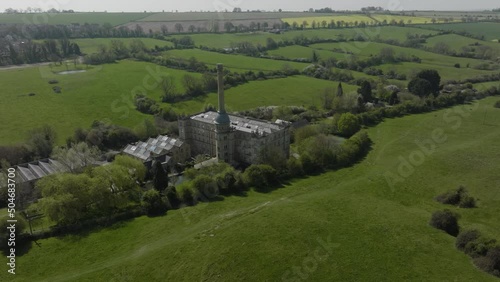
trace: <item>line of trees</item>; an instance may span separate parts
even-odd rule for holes
[[[0,66],[10,65],[27,64],[45,62],[51,62],[62,63],[63,59],[81,55],[81,51],[79,45],[76,43],[66,39],[54,40],[50,39],[40,43],[29,40],[27,41],[14,42],[5,40],[0,41]]]

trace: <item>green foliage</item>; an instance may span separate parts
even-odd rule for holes
[[[114,158],[113,164],[118,165],[124,167],[128,169],[132,176],[140,182],[144,182],[146,174],[146,169],[143,163],[140,161],[132,157],[123,155],[119,155]]]
[[[100,155],[100,151],[97,147],[93,147],[84,142],[81,142],[77,144],[72,144],[70,148],[62,147],[64,148],[55,147],[51,157],[61,163],[66,170],[73,173],[77,172],[81,172],[87,167],[92,166],[96,162]]]
[[[6,252],[12,248],[16,249],[20,249],[21,238],[21,234],[30,230],[26,230],[28,225],[25,219],[19,215],[14,218],[18,221],[15,224],[15,231],[16,245],[12,246],[9,246],[9,242],[8,237],[9,239],[11,234],[10,229],[6,229],[13,223],[10,223],[6,220],[13,219],[3,215],[0,219],[0,250],[4,250],[8,255],[11,252]]]
[[[278,173],[282,173],[286,168],[286,161],[287,163],[286,157],[282,149],[278,147],[272,146],[266,146],[262,148],[261,149],[258,156],[258,163],[262,164],[266,164],[269,165],[275,169]]]
[[[195,204],[196,203],[195,198],[195,192],[188,187],[182,187],[184,188],[180,190],[180,197],[179,197],[185,205],[191,206]]]
[[[132,166],[125,165],[128,163],[135,164],[130,160],[123,158],[118,158],[117,163],[113,163],[109,165],[95,168],[88,174],[58,174],[46,177],[37,182],[36,186],[41,192],[43,198],[39,201],[39,205],[46,216],[51,220],[61,225],[71,224],[83,219],[109,215],[132,204],[139,203],[141,192],[136,182],[143,173],[138,171]]]
[[[433,93],[436,97],[440,90],[440,86],[441,78],[438,72],[435,70],[427,69],[429,70],[423,70],[418,73],[416,77],[422,79],[427,80],[430,84],[431,88],[431,93]]]
[[[319,128],[317,126],[313,125],[307,125],[309,126],[302,127],[298,129],[297,129],[293,132],[294,138],[294,142],[298,144],[305,140],[309,138],[317,135],[320,134]]]
[[[144,208],[148,215],[153,216],[162,215],[163,213],[164,215],[167,210],[167,206],[164,200],[161,195],[158,191],[153,189],[148,191],[143,194],[142,199],[142,207]]]
[[[460,232],[456,239],[455,245],[457,249],[462,250],[460,251],[465,251],[466,246],[469,245],[474,242],[480,238],[481,234],[479,231],[474,229],[475,230],[465,230]]]
[[[292,156],[292,157],[289,158],[287,162],[287,167],[288,173],[290,176],[291,177],[300,177],[304,175],[304,171],[303,166],[299,159],[296,158]]]
[[[359,89],[358,90],[358,95],[359,93],[362,97],[364,102],[371,102],[373,101],[372,92],[372,88],[370,82],[365,80],[366,81],[363,81]]]
[[[243,174],[243,178],[247,186],[251,187],[255,187],[259,191],[263,191],[270,188],[274,184],[277,182],[277,173],[275,169],[268,165],[252,165],[245,170]]]
[[[168,201],[169,207],[171,208],[175,208],[179,207],[180,203],[180,201],[179,196],[177,192],[176,187],[172,186],[168,186],[164,193]]]
[[[493,275],[497,277],[500,277],[500,246],[496,246],[488,250],[486,256],[475,258],[474,262],[480,269]]]
[[[420,97],[425,97],[432,93],[432,86],[430,82],[424,79],[418,77],[411,80],[408,85],[408,90],[412,93]]]
[[[215,178],[203,174],[199,175],[194,179],[190,183],[192,188],[195,193],[195,200],[207,201],[216,197],[219,195],[219,189]]]
[[[52,152],[57,136],[56,132],[52,127],[48,125],[44,125],[43,127],[34,129],[28,132],[28,137],[26,143],[30,147],[34,154],[40,158],[45,158],[49,156]]]
[[[160,161],[154,161],[152,170],[153,180],[153,185],[156,190],[161,193],[168,187],[169,181],[168,175],[164,168],[163,167]]]
[[[344,136],[349,137],[353,135],[361,129],[361,125],[359,120],[358,117],[350,113],[346,113],[342,114],[338,122],[337,127],[340,134],[340,135]]]
[[[302,167],[307,169],[310,172],[316,172],[323,169],[328,168],[333,168],[336,164],[336,157],[340,147],[339,145],[340,141],[333,136],[328,136],[324,134],[320,134],[309,138],[305,140],[299,144],[299,152],[302,158]]]
[[[454,191],[449,191],[436,197],[437,201],[443,204],[458,206],[462,208],[474,208],[476,207],[476,203],[474,198],[468,195],[467,189],[465,187],[461,186],[456,190]]]
[[[160,110],[159,106],[156,101],[148,97],[147,97],[143,94],[136,94],[134,102],[135,106],[138,111],[143,113],[152,115],[157,114]]]
[[[458,215],[449,210],[444,210],[442,211],[437,211],[432,214],[432,219],[431,217],[430,225],[435,228],[442,230],[451,235],[455,237],[459,234]]]

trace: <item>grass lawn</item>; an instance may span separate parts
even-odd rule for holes
[[[476,35],[483,36],[485,37],[485,40],[491,41],[496,39],[500,39],[500,23],[488,22],[480,22],[476,23],[459,23],[449,24],[427,25],[423,26],[426,28],[442,30],[446,31],[465,32]]]
[[[406,40],[408,34],[413,34],[426,35],[439,33],[436,31],[410,27],[386,26],[382,27],[352,28],[330,29],[317,29],[295,30],[289,31],[282,34],[276,34],[263,32],[243,33],[231,33],[211,34],[207,33],[189,35],[194,41],[197,46],[206,46],[214,48],[230,48],[232,43],[247,41],[255,45],[260,44],[265,46],[267,38],[271,38],[277,42],[287,40],[291,41],[298,36],[304,36],[308,38],[316,37],[323,39],[350,39],[360,35],[366,38],[373,38],[377,36],[383,39],[395,39],[401,41]],[[171,35],[175,38],[179,38],[186,35]]]
[[[96,38],[94,39],[73,39],[70,41],[77,43],[81,50],[81,52],[86,54],[97,53],[99,45],[104,45],[109,47],[112,40],[123,41],[128,47],[135,38]],[[172,42],[148,38],[139,38],[146,46],[146,47],[151,49],[157,46],[161,47],[168,46],[173,46]]]
[[[320,96],[325,88],[331,87],[336,89],[338,82],[316,79],[304,76],[295,76],[281,79],[273,79],[261,81],[253,81],[240,86],[231,88],[225,92],[225,97],[226,107],[228,111],[239,111],[254,108],[261,106],[276,106],[285,105],[308,106],[312,105],[321,106]],[[211,93],[206,96],[193,100],[173,104],[172,106],[176,112],[190,114],[197,113],[203,111],[204,107],[209,104],[217,106],[217,93]],[[343,88],[346,93],[356,91],[357,87],[346,84],[343,84]]]
[[[343,42],[339,43],[328,43],[314,44],[309,46],[316,49],[333,51],[335,49],[339,49],[345,52],[352,52],[355,56],[366,57],[377,55],[385,48],[392,48],[395,56],[402,54],[409,56],[413,55],[419,57],[423,63],[428,64],[445,67],[449,67],[453,68],[456,63],[458,63],[465,67],[468,64],[473,67],[484,63],[486,61],[481,60],[448,56],[422,50],[418,49],[401,47],[382,43],[372,42]],[[350,54],[340,53],[343,59],[348,59]]]
[[[479,40],[454,34],[446,34],[443,35],[432,37],[427,40],[426,46],[431,47],[435,46],[436,43],[441,42],[448,44],[450,48],[457,51],[461,51],[463,47],[468,46],[472,46],[478,44],[488,46],[494,49],[500,54],[500,44],[498,43],[486,41]]]
[[[54,74],[48,66],[11,70],[1,70],[0,83],[4,88],[0,95],[1,102],[0,107],[0,133],[0,144],[10,144],[25,140],[27,130],[47,124],[52,125],[58,133],[58,143],[63,143],[67,137],[71,135],[77,127],[88,128],[94,120],[100,120],[107,119],[114,123],[133,128],[150,116],[139,113],[132,104],[135,87],[144,87],[143,79],[148,78],[147,85],[154,86],[154,79],[150,76],[148,68],[153,72],[158,69],[156,65],[147,63],[126,60],[115,64],[109,64],[95,67],[84,73],[65,75]],[[182,76],[188,72],[158,67],[162,73],[174,76],[178,85],[177,90],[183,91],[180,81]],[[62,90],[62,94],[55,94],[52,90],[53,85],[47,84],[50,79],[57,79]],[[160,88],[142,91],[156,99],[160,97]],[[27,96],[33,92],[36,96]],[[198,74],[191,74],[195,76],[202,76]]]
[[[481,90],[483,89],[487,89],[494,86],[495,87],[500,88],[500,81],[492,81],[494,82],[490,82],[478,83],[474,84],[474,88]]]
[[[221,201],[170,212],[166,216],[153,218],[142,217],[101,230],[80,235],[40,240],[24,255],[17,258],[17,276],[9,276],[4,270],[0,275],[2,281],[156,281],[279,281],[285,278],[301,280],[293,273],[296,268],[311,281],[498,281],[473,266],[470,258],[455,249],[454,238],[428,225],[432,212],[446,208],[457,211],[461,216],[459,223],[464,228],[477,228],[492,238],[500,239],[500,174],[500,151],[494,149],[500,137],[500,111],[492,106],[497,97],[480,101],[477,111],[471,105],[455,107],[471,115],[460,119],[460,126],[446,122],[444,115],[447,110],[390,120],[368,130],[374,142],[373,149],[364,161],[354,167],[294,181],[282,188],[269,193],[250,192],[246,197],[230,197]],[[401,182],[391,188],[384,177],[387,171],[396,171],[402,158],[407,159],[419,149],[414,140],[427,140],[435,129],[442,129],[447,139]],[[433,200],[435,196],[459,185],[465,185],[472,196],[478,198],[478,208],[467,210],[442,205]],[[315,253],[322,256],[314,260]]]
[[[336,59],[341,60],[346,58],[346,54],[343,54],[326,50],[315,50],[315,48],[308,47],[304,46],[295,45],[291,46],[281,47],[275,50],[271,50],[267,51],[268,54],[274,56],[280,56],[291,59],[297,59],[302,58],[311,59],[314,51],[316,52],[317,56],[321,59],[331,58],[332,57]]]
[[[403,62],[405,63],[391,64],[386,64],[376,67],[382,69],[384,73],[390,70],[394,70],[398,73],[402,73],[407,75],[409,80],[413,75],[422,70],[429,69],[433,69],[438,71],[441,77],[441,81],[450,80],[458,80],[475,77],[481,75],[495,73],[490,71],[470,69],[466,68],[457,68],[432,64],[422,63],[415,63]]]
[[[59,24],[64,24],[64,25],[76,23],[81,24],[89,23],[90,24],[100,24],[109,23],[114,26],[116,26],[144,18],[150,15],[150,13],[105,13],[101,12],[93,13],[64,13],[52,14],[48,13],[32,14],[0,14],[0,23],[7,24],[50,24],[54,25]]]
[[[189,59],[189,58],[193,57],[200,61],[212,66],[214,66],[218,63],[222,63],[225,67],[235,71],[244,71],[248,70],[257,71],[264,71],[281,70],[285,64],[301,71],[310,64],[306,63],[300,63],[258,58],[250,57],[242,55],[224,54],[196,49],[187,49],[183,50],[172,50],[164,52],[164,56],[168,57]]]

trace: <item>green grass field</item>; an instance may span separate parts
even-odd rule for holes
[[[333,58],[340,60],[345,59],[347,55],[336,52],[326,50],[322,50],[304,46],[294,45],[292,46],[280,47],[279,49],[273,50],[268,50],[268,54],[272,56],[280,56],[291,59],[301,59],[299,58],[311,59],[314,51],[320,59]]]
[[[481,22],[477,23],[460,23],[448,24],[428,25],[422,26],[430,29],[435,29],[447,31],[464,32],[468,32],[468,33],[485,37],[485,40],[491,41],[496,39],[496,40],[500,39],[500,23],[488,22]]]
[[[316,79],[304,76],[287,77],[289,78],[255,81],[236,87],[230,89],[225,91],[226,108],[230,111],[240,111],[254,108],[262,106],[276,106],[285,105],[306,106],[314,105],[320,107],[321,103],[320,96],[325,88],[336,88],[338,86],[338,82]],[[217,105],[217,93],[212,93],[204,97],[189,101],[177,103],[172,105],[176,112],[181,113],[192,114],[202,112],[205,106],[209,104],[213,105]],[[357,87],[343,83],[343,88],[346,93],[356,91]]]
[[[485,63],[483,60],[456,57],[448,56],[422,50],[402,47],[382,43],[372,42],[343,42],[341,43],[330,43],[314,44],[309,47],[322,50],[330,50],[339,49],[345,52],[350,52],[359,57],[368,57],[379,54],[385,48],[392,48],[395,56],[402,54],[409,56],[413,55],[422,59],[423,63],[453,68],[457,62],[465,67],[468,63],[472,67]],[[346,59],[351,55],[340,53],[343,58]]]
[[[157,71],[157,66],[153,64],[130,61],[123,61],[116,64],[109,64],[94,68],[85,73],[62,75],[52,73],[48,66],[6,71],[0,71],[0,83],[4,88],[0,95],[2,102],[0,106],[0,120],[9,122],[2,122],[0,126],[0,144],[10,144],[25,140],[27,130],[48,124],[54,127],[58,134],[58,143],[63,143],[67,137],[71,136],[77,127],[88,128],[94,120],[108,119],[116,124],[133,128],[150,116],[139,113],[132,104],[128,106],[128,101],[132,101],[132,93],[135,88],[144,86],[143,79],[150,77],[146,84],[154,86],[154,80],[149,73],[148,68],[153,72]],[[178,85],[177,90],[183,91],[180,81],[182,76],[188,72],[159,67],[162,74],[168,74],[174,76]],[[48,82],[52,79],[57,79],[62,90],[62,94],[55,94]],[[160,96],[160,89],[146,90],[145,93],[157,100]],[[33,97],[28,96],[29,93],[36,93]],[[202,76],[198,74],[191,74],[195,76]]]
[[[150,13],[98,13],[66,13],[52,14],[48,13],[32,14],[0,14],[0,23],[5,24],[72,24],[74,23],[83,24],[87,23],[92,24],[100,24],[109,23],[114,26],[115,26],[138,20],[147,17]]]
[[[93,39],[75,39],[71,41],[78,44],[82,52],[82,53],[89,54],[98,52],[99,45],[109,46],[110,42],[113,40],[123,41],[127,46],[135,39],[133,38],[97,38]],[[166,46],[170,47],[174,45],[171,42],[149,38],[139,38],[145,44],[147,48],[153,48],[156,46],[162,47]]]
[[[228,68],[234,71],[243,71],[247,70],[258,71],[282,70],[284,65],[288,65],[300,71],[309,65],[308,63],[302,63],[282,61],[256,58],[240,55],[224,54],[196,49],[187,49],[185,50],[172,50],[164,52],[165,57],[179,58],[188,59],[193,57],[200,61],[212,66],[214,66],[218,63],[224,64],[226,68]]]
[[[429,69],[434,69],[438,71],[440,75],[443,82],[447,80],[459,80],[478,76],[486,74],[491,74],[495,72],[490,71],[470,69],[464,68],[456,68],[432,64],[420,63],[414,63],[404,62],[406,63],[390,64],[386,64],[376,67],[381,69],[385,72],[390,70],[394,70],[398,73],[406,74],[408,78],[410,78],[417,73],[422,70]]]
[[[287,40],[291,41],[298,36],[304,36],[308,38],[312,38],[316,37],[322,39],[351,39],[357,36],[362,36],[365,38],[374,38],[378,36],[382,39],[395,39],[399,41],[405,41],[408,34],[429,35],[433,35],[438,33],[437,31],[418,28],[391,26],[383,27],[352,28],[334,29],[314,29],[288,31],[283,34],[276,34],[263,32],[243,33],[204,34],[195,34],[189,35],[194,41],[197,46],[206,46],[214,48],[227,48],[231,47],[231,43],[236,43],[246,41],[255,45],[260,44],[265,46],[267,38],[271,38],[277,42]],[[171,38],[179,38],[186,35],[172,35]]]
[[[427,41],[426,46],[431,47],[435,46],[436,43],[441,42],[448,44],[450,48],[457,51],[461,51],[462,47],[471,46],[477,44],[488,46],[500,53],[500,44],[495,42],[485,41],[475,39],[454,34],[445,34],[447,35],[442,35],[429,38]]]
[[[461,216],[459,223],[464,228],[476,228],[492,238],[500,238],[500,177],[498,173],[500,152],[494,149],[500,136],[500,111],[492,106],[498,97],[480,101],[478,108],[468,105],[454,108],[471,115],[460,119],[461,126],[446,122],[445,115],[446,110],[390,120],[367,130],[374,143],[373,149],[364,161],[354,167],[294,181],[280,189],[264,194],[251,192],[245,197],[230,197],[221,201],[169,212],[166,216],[154,218],[141,217],[100,231],[78,236],[57,237],[38,241],[28,253],[17,259],[17,276],[9,276],[4,270],[0,275],[1,281],[159,281],[279,281],[285,278],[301,280],[299,276],[293,275],[295,267],[312,281],[498,281],[473,266],[470,258],[455,249],[454,238],[429,226],[428,222],[433,212],[447,208],[457,211]],[[427,140],[435,129],[442,129],[447,139],[404,180],[392,188],[388,185],[384,176],[389,171],[396,171],[402,158],[407,159],[419,149],[414,140]],[[441,205],[432,199],[437,195],[457,187],[464,184],[472,196],[478,198],[478,208],[467,210]],[[314,252],[322,257],[314,260]],[[303,265],[312,271],[304,270]]]

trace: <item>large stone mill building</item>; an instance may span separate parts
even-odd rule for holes
[[[259,153],[266,147],[275,150],[280,150],[288,159],[290,151],[290,127],[286,124],[279,124],[226,113],[225,108],[223,74],[223,65],[217,64],[218,88],[218,112],[210,111],[179,119],[179,129],[180,139],[190,145],[191,152],[192,156],[201,155],[208,155],[231,164],[253,164],[258,161]]]

